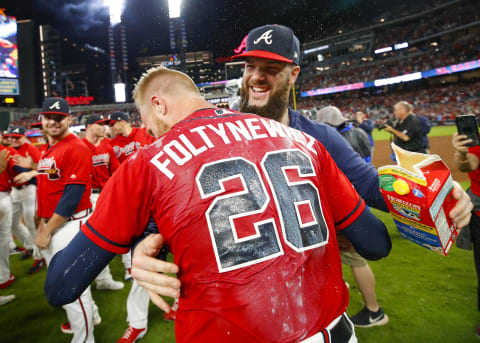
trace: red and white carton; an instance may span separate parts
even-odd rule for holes
[[[401,236],[446,257],[460,231],[453,223],[448,215],[450,211],[455,205],[456,201],[452,196],[453,182],[449,169],[438,155],[433,155],[410,152],[400,148],[392,143],[392,148],[396,157],[397,165],[389,165],[378,168],[381,192],[386,202],[393,219]]]

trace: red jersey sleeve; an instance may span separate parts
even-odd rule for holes
[[[152,194],[155,187],[155,180],[147,166],[147,161],[140,161],[138,154],[123,163],[107,183],[100,196],[93,214],[81,229],[94,243],[106,250],[119,254],[127,253],[135,239],[141,235],[146,227],[151,216],[152,197],[146,197],[145,194]],[[151,180],[151,182],[139,182],[139,180]]]
[[[120,163],[113,150],[113,148],[109,142],[106,142],[106,148],[110,157],[109,167],[110,171],[110,175],[111,175],[120,167]]]
[[[330,155],[323,146],[317,142],[320,160],[323,161],[321,166],[322,170],[320,175],[324,182],[326,189],[327,200],[329,204],[337,230],[341,230],[349,225],[358,218],[365,208],[365,203],[348,179],[338,167]]]
[[[28,149],[27,151],[29,155],[32,159],[34,163],[38,164],[41,155],[41,151],[32,145],[29,144]]]

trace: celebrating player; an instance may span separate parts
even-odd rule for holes
[[[160,67],[147,71],[136,85],[134,97],[145,125],[159,140],[126,161],[113,176],[100,196],[95,212],[69,246],[54,257],[47,274],[46,291],[50,304],[60,305],[74,300],[116,253],[124,253],[145,230],[151,219],[155,222],[170,248],[181,271],[182,293],[176,321],[176,342],[239,342],[268,341],[299,342],[309,337],[345,337],[345,342],[356,342],[352,325],[344,313],[348,302],[348,294],[342,275],[335,230],[342,230],[362,255],[375,259],[388,255],[391,245],[385,226],[365,208],[365,204],[322,146],[314,138],[270,120],[249,114],[216,109],[201,97],[193,81],[185,74]],[[135,206],[131,206],[130,199],[135,199]]]
[[[82,141],[68,130],[71,120],[68,103],[62,98],[46,98],[43,103],[41,115],[43,128],[48,138],[48,149],[42,153],[38,166],[37,212],[40,218],[35,243],[42,251],[48,266],[54,254],[65,247],[79,230],[80,225],[90,216],[92,206],[89,198],[91,190],[92,153]],[[89,286],[83,288],[81,293],[64,306],[66,310],[73,334],[72,342],[94,342],[93,329],[93,301]]]
[[[341,171],[345,174],[368,205],[387,212],[387,207],[380,192],[378,175],[376,169],[370,164],[365,162],[351,147],[336,130],[327,125],[309,120],[296,111],[288,107],[289,92],[299,73],[300,48],[298,40],[290,28],[279,25],[266,25],[252,30],[247,37],[247,49],[245,53],[235,57],[245,59],[245,69],[243,77],[241,95],[241,111],[255,113],[278,121],[284,124],[308,134],[320,141],[331,155]],[[177,267],[159,260],[150,259],[152,249],[158,249],[161,245],[161,238],[138,246],[134,256],[132,272],[140,284],[149,290],[153,302],[165,311],[169,311],[169,306],[158,294],[169,296],[175,293],[179,283],[170,277],[159,273],[175,272]],[[454,183],[454,197],[459,201],[449,215],[460,228],[468,223],[472,206],[468,196],[458,183]],[[360,322],[374,320],[382,320],[381,315],[376,315],[369,312],[377,312],[375,307],[369,311],[363,311]],[[373,275],[364,275],[369,283],[372,279]]]

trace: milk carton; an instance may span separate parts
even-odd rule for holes
[[[442,255],[446,256],[458,235],[460,230],[454,225],[448,215],[456,202],[452,197],[453,181],[449,169],[438,155],[431,155],[411,152],[400,148],[392,143],[392,148],[396,157],[397,165],[389,165],[378,168],[381,191],[394,221],[402,237],[436,252]]]

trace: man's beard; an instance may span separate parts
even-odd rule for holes
[[[269,96],[267,103],[263,106],[249,105],[249,87],[244,84],[243,83],[240,92],[241,97],[239,111],[246,113],[252,113],[271,119],[275,120],[280,122],[288,105],[289,91],[289,86],[287,81],[284,84],[280,86],[278,90],[277,90]]]

